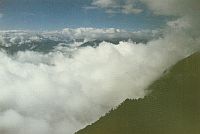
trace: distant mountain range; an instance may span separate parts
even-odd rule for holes
[[[115,109],[113,109],[103,117],[102,117],[96,122],[77,132],[76,134],[200,134],[200,53],[198,52],[187,58],[179,62],[170,69],[165,72],[161,78],[153,83],[147,90],[150,93],[145,98],[136,100],[127,99],[120,105]]]
[[[77,47],[84,47],[88,46],[95,47],[99,46],[99,44],[103,42],[103,41],[111,43],[116,45],[119,44],[120,41],[130,41],[137,43],[146,43],[150,40],[146,39],[121,39],[117,39],[113,38],[115,39],[111,39],[99,40],[101,39],[90,41],[85,42],[84,43],[84,39],[79,39],[78,41],[80,45],[79,46],[73,45],[78,40],[59,41],[52,40],[48,39],[45,39],[37,41],[33,40],[33,41],[18,43],[12,43],[8,46],[2,45],[0,43],[0,48],[6,50],[7,52],[12,54],[17,52],[20,51],[24,51],[28,50],[33,51],[42,52],[46,53],[51,51],[56,47],[62,45],[60,46],[72,48]],[[83,42],[81,42],[82,40]]]
[[[126,42],[130,41],[136,43],[146,43],[151,40],[162,37],[161,33],[154,34],[150,33],[143,33],[145,34],[138,33],[130,34],[130,37],[123,37],[123,35],[117,35],[120,37],[101,37],[101,36],[89,39],[83,38],[71,37],[67,34],[66,36],[64,33],[57,32],[53,33],[37,33],[25,31],[9,31],[5,32],[0,32],[0,49],[2,49],[11,54],[13,54],[19,51],[25,51],[27,50],[40,52],[47,53],[52,51],[57,47],[61,46],[64,47],[72,48],[77,47],[84,47],[88,46],[95,47],[99,46],[100,43],[104,41],[107,42],[114,44],[119,44],[120,41],[124,41]]]
[[[145,44],[149,41],[153,39],[149,39],[135,38],[111,38],[113,39],[109,39],[99,40],[101,39],[86,42],[80,45],[80,47],[84,47],[89,46],[95,47],[99,46],[100,43],[104,41],[107,42],[111,43],[117,45],[115,44],[119,44],[120,41],[125,41],[126,42],[130,41],[136,43],[144,43]]]

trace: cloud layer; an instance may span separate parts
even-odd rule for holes
[[[14,55],[10,55],[0,50],[0,133],[7,134],[71,134],[96,120],[110,109],[116,106],[127,98],[143,98],[147,93],[146,88],[156,79],[162,75],[165,70],[183,58],[190,55],[196,51],[200,50],[199,23],[199,17],[195,15],[199,12],[199,8],[195,5],[200,3],[196,0],[171,0],[167,1],[157,0],[140,0],[145,4],[156,14],[165,15],[175,15],[181,17],[176,20],[167,23],[163,37],[148,42],[147,44],[126,42],[121,41],[117,46],[106,42],[102,42],[99,47],[94,48],[89,46],[73,50],[70,55],[64,52],[53,51],[46,54],[32,51],[19,52]],[[122,30],[110,29],[81,29],[65,29],[61,32],[59,37],[68,38],[69,35],[71,39],[81,38],[92,39],[99,38],[103,38],[107,36],[118,38],[122,36],[130,35]],[[106,0],[94,0],[92,4],[107,9],[113,9],[117,8],[120,1]],[[55,39],[57,32],[45,32],[42,36]],[[16,33],[20,39],[25,36]],[[38,39],[31,35],[28,39]],[[136,2],[132,0],[127,0],[123,2]],[[179,7],[173,5],[181,3]],[[19,39],[13,39],[14,43]],[[127,5],[122,2],[122,6]]]
[[[139,7],[137,7],[138,3],[138,0],[92,0],[94,1],[90,4],[93,5],[90,7],[97,7],[105,9],[107,13],[117,13],[132,14],[130,13],[134,14],[137,14],[142,12],[144,10]],[[85,8],[88,9],[95,9],[93,8]]]
[[[167,34],[164,38],[152,41],[147,44],[136,44],[128,42],[120,42],[118,46],[110,43],[104,42],[97,48],[87,47],[75,50],[70,57],[64,53],[56,52],[45,54],[30,51],[22,52],[18,52],[16,55],[12,56],[0,51],[0,85],[1,89],[0,100],[0,133],[11,134],[70,134],[74,132],[97,119],[111,108],[115,107],[126,98],[142,98],[146,93],[145,88],[153,81],[161,75],[163,71],[179,60],[191,54],[199,49],[199,40],[191,38],[180,29],[172,34]]]

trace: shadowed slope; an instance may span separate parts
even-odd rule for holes
[[[120,105],[117,109],[111,111],[103,117],[93,124],[88,126],[84,129],[76,133],[79,134],[199,134],[200,132],[200,53],[197,53],[183,60],[178,63],[173,67],[161,78],[153,83],[147,90],[151,92],[144,99],[132,100],[127,100]]]

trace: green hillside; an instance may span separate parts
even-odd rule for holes
[[[178,63],[167,72],[165,73],[163,77],[153,83],[148,89],[151,92],[144,99],[132,100],[127,100],[120,105],[117,109],[111,111],[103,117],[96,122],[77,132],[77,134],[200,134],[200,53],[197,53],[183,60]]]

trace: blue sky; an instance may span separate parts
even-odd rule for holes
[[[165,23],[167,19],[166,17],[152,15],[152,13],[146,9],[142,13],[138,14],[108,13],[107,14],[103,8],[97,8],[88,10],[83,7],[90,7],[93,0],[2,0],[0,4],[0,13],[3,15],[0,19],[0,30],[14,30],[12,29],[20,30],[18,29],[27,30],[59,30],[67,27],[70,28],[86,27],[103,28],[116,28],[132,30],[148,29],[152,29],[162,27]]]

